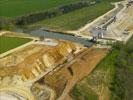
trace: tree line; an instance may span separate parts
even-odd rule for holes
[[[11,26],[16,25],[20,26],[34,23],[42,20],[51,18],[57,16],[67,13],[68,13],[75,10],[80,9],[84,7],[86,7],[90,6],[95,5],[95,4],[100,2],[100,0],[94,0],[93,2],[91,1],[81,1],[74,3],[70,3],[72,4],[65,5],[51,9],[50,9],[46,11],[44,11],[32,13],[18,17],[14,18],[9,19],[11,18],[3,18],[5,17],[0,18],[0,29],[2,29],[2,27],[6,27],[10,25]]]
[[[132,100],[133,96],[132,94],[133,92],[133,88],[132,90],[133,86],[133,37],[128,41],[129,42],[125,45],[121,43],[116,43],[118,44],[114,46],[114,48],[120,50],[118,57],[116,59],[116,63],[115,61],[116,66],[114,78],[112,83],[111,84],[110,90],[112,91],[112,99],[110,100]]]

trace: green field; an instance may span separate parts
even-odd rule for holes
[[[98,92],[99,93],[100,93],[102,88],[102,90],[105,96],[109,96],[109,92],[110,93],[108,88],[110,87],[110,83],[112,82],[114,73],[115,73],[115,66],[116,68],[115,63],[116,57],[118,56],[119,52],[119,50],[114,50],[108,54],[99,65],[97,65],[96,69],[89,75],[76,85],[74,87],[71,92],[71,96],[72,96],[74,100],[81,100],[80,98],[84,98],[82,100],[98,100],[99,96]],[[85,91],[87,92],[84,92]]]
[[[119,1],[117,0],[102,0],[102,2],[100,3],[96,3],[98,4],[88,7],[87,7],[74,11],[71,12],[63,15],[52,18],[47,20],[41,21],[35,24],[28,26],[31,27],[42,26],[54,29],[70,30],[74,30],[77,29],[81,27],[87,23],[92,21],[96,18],[102,15],[113,8],[115,6],[111,5],[111,2],[115,1]]]
[[[0,36],[0,54],[12,49],[17,47],[28,42],[32,40],[33,39],[25,38],[14,37]]]
[[[98,100],[99,96],[101,95],[99,95],[102,91],[102,97],[107,99],[103,99],[105,100],[132,100],[133,96],[133,94],[132,96],[133,90],[131,89],[133,86],[133,64],[133,36],[128,42],[127,44],[117,43],[112,47],[112,49],[106,57],[98,64],[96,68],[92,73],[76,84],[72,90],[71,91],[71,96],[72,96],[74,100]]]
[[[9,18],[16,18],[16,17],[24,15],[41,11],[46,11],[50,9],[59,8],[57,7],[73,3],[80,1],[101,1],[100,3],[96,3],[95,5],[90,6],[75,10],[72,11],[66,14],[65,14],[48,19],[46,19],[31,25],[28,25],[28,28],[35,28],[39,26],[39,27],[43,27],[55,29],[66,30],[74,30],[79,28],[83,26],[87,23],[92,21],[98,17],[102,15],[113,8],[115,6],[111,5],[112,2],[121,1],[119,0],[1,0],[0,3],[0,17]],[[3,23],[0,27],[4,28],[3,27],[8,29],[8,25],[4,24]],[[9,29],[16,26],[12,25],[9,25]]]
[[[7,17],[14,17],[23,15],[35,12],[42,11],[57,7],[63,5],[64,5],[72,3],[79,1],[82,1],[80,0],[0,0],[0,16]],[[88,1],[86,0],[84,0],[86,1]],[[89,1],[91,0],[88,0]]]

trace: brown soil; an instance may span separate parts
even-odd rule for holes
[[[59,100],[71,100],[71,96],[70,98],[69,93],[73,86],[79,81],[90,73],[95,67],[102,58],[106,55],[107,51],[107,49],[99,49],[95,48],[91,47],[93,48],[87,49],[83,52],[77,56],[76,56],[74,60],[64,65],[64,67],[55,72],[52,73],[52,75],[50,74],[46,76],[45,75],[45,79],[44,81],[50,86],[54,89],[57,94],[57,97],[60,97]]]
[[[52,64],[54,64],[59,61],[64,57],[69,54],[68,49],[72,49],[71,50],[75,49],[76,46],[79,46],[67,41],[59,40],[59,45],[55,46],[49,46],[36,44],[30,45],[18,51],[13,52],[15,53],[10,54],[7,56],[1,59],[0,60],[1,64],[0,65],[0,77],[3,78],[8,76],[12,76],[11,77],[16,74],[24,75],[25,77],[29,79],[33,79],[35,77],[31,71],[35,68],[34,67],[38,66],[42,69],[41,70],[45,72],[45,71],[48,66],[44,64],[44,60],[42,60],[44,55],[47,55],[51,61]],[[45,62],[48,61],[45,57]],[[37,68],[34,69],[38,70]],[[42,64],[39,64],[40,63]],[[36,65],[37,64],[39,65]]]

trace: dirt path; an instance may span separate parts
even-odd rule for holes
[[[7,33],[3,31],[0,31],[0,36],[1,36]]]
[[[5,91],[6,92],[7,91],[15,93],[28,99],[29,100],[35,100],[35,98],[34,97],[28,89],[24,87],[18,87],[20,88],[13,86],[2,86],[0,89],[1,92]]]
[[[107,51],[107,49],[98,49],[94,48],[92,49],[93,48],[89,49],[81,55],[75,59],[76,61],[71,65],[73,70],[74,70],[74,76],[68,81],[67,86],[66,86],[64,91],[58,100],[71,100],[71,96],[70,98],[69,93],[73,86],[79,81],[90,73],[91,73],[91,72],[102,58],[106,55]]]
[[[91,26],[95,24],[101,20],[106,16],[109,15],[109,14],[119,8],[118,7],[119,2],[118,2],[114,4],[116,6],[114,8],[101,16],[97,18],[93,21],[90,23],[89,23],[82,27],[77,30],[71,31],[67,31],[67,33],[72,33],[78,35],[79,35],[86,38],[90,38],[90,36],[85,36],[80,33],[85,30],[90,28]]]
[[[16,51],[20,50],[25,47],[34,43],[34,40],[32,40],[32,41],[24,44],[20,46],[10,50],[4,53],[0,54],[0,58],[2,58],[7,55]]]
[[[119,2],[115,3],[115,8],[114,8],[103,15],[99,17],[90,23],[87,24],[79,29],[79,33],[80,32],[87,29],[92,25],[95,24],[106,16],[117,9],[118,9],[118,3]]]
[[[127,41],[130,36],[131,38],[131,35],[132,33],[133,35],[133,32],[129,29],[127,28],[130,28],[133,24],[132,20],[133,18],[133,5],[132,5],[127,8],[125,7],[122,11],[118,13],[116,17],[117,17],[117,18],[116,22],[113,23],[108,26],[108,30],[107,31],[109,34],[106,36],[105,35],[105,39],[107,37],[109,37],[113,39],[124,41]],[[130,30],[130,32],[128,31],[128,33],[131,33],[126,35],[122,33],[126,32],[124,31],[126,30]],[[125,3],[124,5],[126,5]]]

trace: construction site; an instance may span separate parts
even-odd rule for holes
[[[73,32],[75,37],[72,41],[66,39],[60,38],[60,39],[48,37],[44,35],[40,36],[35,36],[27,34],[7,31],[1,31],[0,36],[11,37],[15,37],[28,38],[32,39],[31,41],[0,54],[0,100],[73,100],[70,96],[70,91],[74,86],[74,85],[86,76],[90,74],[96,66],[108,53],[112,46],[103,44],[101,44],[105,41],[109,41],[113,42],[120,41],[126,42],[133,34],[133,5],[132,1],[123,1],[114,4],[116,7],[102,16],[78,30]],[[74,42],[73,40],[78,41],[78,37],[84,39],[82,40],[88,41],[84,43],[90,43],[92,44],[87,46],[82,42]],[[57,33],[52,33],[55,34]]]
[[[60,97],[62,92],[65,90],[65,96],[76,82],[77,81],[82,78],[90,72],[95,66],[105,55],[107,51],[107,49],[99,49],[95,47],[87,48],[79,44],[63,40],[58,40],[45,38],[42,40],[39,38],[34,38],[36,39],[26,46],[17,49],[6,55],[0,57],[0,82],[1,86],[0,90],[2,96],[8,98],[19,98],[23,100],[28,99],[32,97],[33,99],[38,98],[37,100],[47,100],[51,98],[55,98]],[[9,36],[12,34],[12,36],[16,36],[15,33],[8,32],[4,32],[6,33],[2,35]],[[26,94],[28,90],[29,94]],[[15,93],[15,97],[14,97],[14,93]],[[43,87],[45,86],[46,88]]]
[[[133,28],[132,30],[133,22],[133,8],[132,1],[130,0],[126,0],[124,1],[118,2],[112,5],[115,5],[115,8],[101,16],[92,22],[86,25],[82,28],[79,29],[77,33],[78,33],[77,35],[88,38],[91,37],[96,37],[100,39],[109,39],[113,40],[124,41],[128,38],[129,38],[129,33],[131,37],[132,33],[133,35]]]

